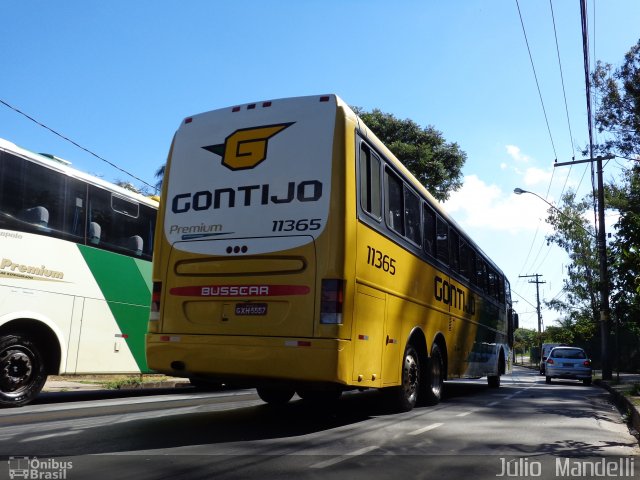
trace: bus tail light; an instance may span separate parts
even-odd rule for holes
[[[320,324],[342,324],[342,317],[344,280],[338,279],[322,279],[321,295],[320,316]]]
[[[158,321],[160,316],[159,314],[160,310],[160,300],[162,288],[162,282],[153,282],[151,304],[149,321]]]

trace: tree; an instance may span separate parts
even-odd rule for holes
[[[640,167],[636,164],[631,166],[625,171],[621,184],[608,184],[606,202],[608,206],[617,210],[619,218],[615,228],[615,238],[610,244],[608,256],[610,265],[612,318],[615,324],[616,354],[622,356],[622,361],[628,366],[640,367],[640,351],[638,347],[640,336],[640,240]],[[601,100],[595,118],[598,132],[606,134],[605,140],[595,149],[600,153],[612,154],[631,160],[640,161],[640,39],[625,55],[623,64],[617,68],[599,61],[592,77],[594,86]]]
[[[595,117],[598,131],[609,135],[603,144],[597,146],[597,151],[604,153],[614,153],[623,157],[640,156],[640,40],[627,52],[623,65],[616,69],[610,64],[598,61],[595,71],[592,76],[593,85],[600,98],[600,104]]]
[[[135,193],[141,194],[145,194],[144,189],[140,189],[138,188],[130,182],[122,180],[115,180],[114,184],[120,187]]]
[[[591,342],[596,334],[599,316],[599,306],[597,297],[599,277],[595,232],[585,219],[592,205],[592,198],[589,196],[580,201],[576,200],[575,192],[569,191],[564,194],[559,208],[549,208],[547,222],[554,227],[554,233],[547,236],[547,241],[563,248],[569,256],[570,262],[567,268],[567,276],[564,280],[564,295],[546,302],[547,306],[566,315],[561,326],[565,331],[561,334],[552,330],[555,338],[563,337],[571,341],[561,343],[582,343]]]
[[[447,143],[442,134],[432,126],[422,127],[412,120],[408,119],[402,120],[398,119],[392,114],[384,113],[378,109],[367,112],[357,107],[353,109],[371,130],[438,200],[443,201],[447,199],[452,191],[458,190],[462,184],[462,169],[467,157],[465,152],[461,150],[457,143]]]
[[[155,186],[158,195],[162,188],[162,184],[164,177],[165,169],[166,165],[164,164],[158,168],[154,174],[154,175],[157,180]]]
[[[539,344],[538,331],[531,329],[519,328],[514,331],[514,350],[523,354],[529,352],[531,356],[535,356],[535,352],[537,349]]]

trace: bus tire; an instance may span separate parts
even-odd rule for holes
[[[257,392],[259,396],[262,400],[268,404],[273,405],[283,405],[287,403],[293,396],[295,392],[293,389],[280,388],[268,387],[258,387]]]
[[[405,349],[403,361],[401,380],[401,385],[397,387],[392,387],[389,392],[394,409],[403,412],[409,411],[414,408],[417,402],[420,390],[420,383],[422,378],[421,363],[418,353],[413,345],[408,344]]]
[[[0,337],[0,407],[18,407],[28,404],[40,393],[47,379],[47,374],[42,355],[36,344],[27,337],[20,334],[13,334]]]
[[[434,343],[428,365],[428,368],[425,377],[423,396],[423,403],[426,405],[435,405],[439,403],[442,397],[442,393],[444,381],[444,364],[441,350],[438,344]]]

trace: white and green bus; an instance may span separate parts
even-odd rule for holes
[[[149,371],[145,360],[144,341],[151,296],[151,263],[157,206],[156,201],[71,168],[69,163],[54,156],[33,153],[0,138],[0,406],[22,406],[33,400],[43,387],[48,375],[69,374],[141,373]]]

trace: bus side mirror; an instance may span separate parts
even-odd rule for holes
[[[514,313],[513,318],[514,325],[514,329],[518,329],[519,327],[519,315],[516,313]]]

